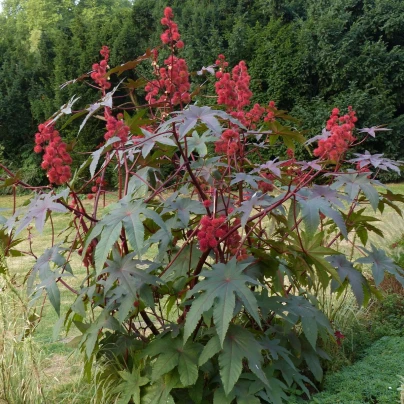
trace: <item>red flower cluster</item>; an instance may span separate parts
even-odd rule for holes
[[[67,146],[62,140],[58,132],[50,122],[47,122],[38,126],[39,131],[35,136],[35,141],[36,145],[33,150],[38,153],[45,151],[41,165],[43,169],[47,170],[47,175],[50,182],[59,185],[66,183],[71,177],[71,170],[69,165],[72,163],[72,159],[66,150]]]
[[[105,58],[98,63],[100,64],[96,63],[92,65],[93,72],[91,73],[91,77],[102,90],[106,90],[110,88],[111,87],[111,83],[107,80],[106,75],[106,70],[108,66],[109,54],[109,49],[107,46],[103,46],[100,52],[100,54]]]
[[[204,252],[210,248],[214,248],[218,246],[218,240],[222,238],[226,233],[227,226],[224,224],[226,220],[226,216],[221,216],[218,218],[211,218],[207,216],[203,216],[201,220],[201,228],[197,235],[199,242],[200,250]]]
[[[274,185],[271,183],[264,181],[259,181],[258,184],[258,188],[264,193],[268,192],[272,192],[274,189]],[[275,177],[273,174],[269,173],[262,173],[261,176],[270,181],[274,181]]]
[[[265,118],[264,116],[264,120],[265,122],[274,121],[275,119],[275,112],[273,112],[277,110],[277,108],[274,101],[270,101],[268,105],[267,112],[267,114]]]
[[[336,108],[333,109],[330,118],[327,122],[326,129],[332,134],[326,139],[319,139],[318,146],[312,153],[317,157],[321,157],[336,161],[340,159],[342,155],[346,152],[350,145],[355,139],[352,134],[357,119],[355,111],[353,111],[351,106],[349,106],[347,115],[339,116],[340,111]]]
[[[189,91],[190,90],[189,75],[188,68],[185,60],[172,55],[164,61],[165,67],[160,68],[157,73],[159,78],[148,83],[145,87],[145,91],[147,92],[146,99],[149,103],[164,102],[171,100],[172,104],[175,105],[182,103],[189,103],[191,99]],[[158,93],[164,93],[158,98],[157,100]]]
[[[179,49],[184,47],[184,43],[180,39],[180,35],[178,31],[178,26],[172,19],[174,16],[172,9],[170,7],[166,7],[164,11],[164,16],[161,20],[161,24],[169,27],[161,35],[161,39],[163,43],[177,47]]]
[[[99,188],[101,189],[107,185],[107,182],[100,177],[97,177],[94,181],[94,183],[97,185],[93,185],[91,189],[92,192],[95,193],[97,192]]]
[[[219,240],[227,234],[231,228],[226,222],[226,217],[223,215],[218,218],[211,218],[207,216],[203,216],[201,220],[201,228],[197,235],[199,242],[199,249],[204,252],[210,250],[208,249],[217,247]],[[240,246],[241,237],[237,232],[233,232],[225,241],[225,247],[231,255],[235,256]],[[242,260],[247,258],[247,253],[245,248],[241,248],[236,260]],[[236,218],[233,226],[238,226],[240,223],[240,219]]]
[[[256,103],[250,111],[245,113],[245,119],[249,124],[250,129],[255,129],[256,126],[255,123],[259,122],[266,111],[266,109],[260,105]]]
[[[237,152],[239,148],[239,137],[240,137],[238,132],[232,129],[226,129],[222,134],[220,139],[215,142],[215,153],[221,153],[226,154],[230,156]]]
[[[215,84],[215,89],[218,96],[218,104],[226,105],[229,112],[230,111],[241,111],[246,106],[250,104],[250,100],[252,93],[249,88],[250,78],[247,71],[247,67],[244,61],[242,61],[232,69],[232,75],[229,73],[223,73],[222,68],[216,73],[216,78],[220,79]],[[227,66],[223,55],[219,55],[219,59],[215,62],[218,66]]]
[[[343,339],[345,339],[345,335],[340,331],[338,330],[334,332],[334,337],[335,335],[336,341],[338,346],[341,346]]]
[[[370,172],[370,170],[368,166],[365,166],[361,167],[359,161],[356,165],[356,170],[359,172]]]
[[[272,100],[266,108],[256,103],[251,110],[246,112],[244,108],[249,105],[252,94],[249,88],[250,79],[245,62],[241,61],[238,65],[234,67],[231,74],[223,72],[228,65],[223,55],[219,55],[216,64],[219,68],[219,71],[215,73],[218,80],[215,84],[215,89],[218,96],[217,104],[225,105],[228,113],[232,116],[240,121],[243,125],[252,129],[256,129],[256,124],[264,117],[264,121],[273,121],[275,118],[276,105]],[[216,152],[231,155],[239,149],[238,144],[239,135],[235,136],[236,131],[234,129],[231,134],[226,130],[222,136],[216,143]]]
[[[105,140],[107,140],[115,136],[120,138],[121,142],[125,143],[128,139],[130,128],[124,123],[122,114],[118,114],[117,119],[109,113],[108,109],[106,107],[105,116],[107,122],[106,127],[107,131],[104,136]]]
[[[267,108],[263,107],[258,104],[254,104],[253,108],[248,112],[246,112],[244,118],[240,112],[238,118],[244,125],[249,127],[253,129],[257,128],[255,124],[261,120],[264,115],[264,121],[266,122],[275,121],[275,112],[277,109],[274,101],[270,101]]]
[[[100,177],[98,177],[94,180],[94,184],[91,188],[91,191],[92,193],[87,194],[87,198],[90,200],[94,198],[94,196],[96,193],[107,185],[107,182]]]

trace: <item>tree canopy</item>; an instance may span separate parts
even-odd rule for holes
[[[91,70],[91,64],[97,60],[100,47],[105,44],[111,48],[111,67],[143,54],[147,47],[155,43],[161,32],[157,28],[163,8],[168,5],[175,11],[180,31],[185,44],[183,55],[189,62],[190,72],[213,64],[219,53],[224,53],[231,65],[245,59],[252,78],[252,86],[257,102],[275,100],[280,108],[288,110],[303,121],[310,134],[319,134],[332,105],[343,109],[351,104],[356,110],[362,127],[383,123],[393,130],[379,136],[368,145],[371,152],[382,152],[390,157],[403,158],[404,142],[402,134],[404,130],[404,3],[399,0],[337,0],[332,2],[313,0],[304,1],[232,0],[81,0],[3,0],[0,16],[0,142],[5,159],[12,162],[17,157],[23,157],[26,175],[36,176],[31,150],[36,126],[70,99],[77,91],[75,84],[60,88],[61,84]],[[89,143],[96,144],[101,137],[97,132],[97,124],[85,128],[78,139],[75,126],[68,135],[78,149]],[[80,101],[86,103],[85,94]]]

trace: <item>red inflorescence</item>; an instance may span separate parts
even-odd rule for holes
[[[116,118],[110,114],[109,108],[105,108],[105,112],[104,114],[107,122],[106,125],[107,132],[105,134],[103,139],[108,140],[113,137],[119,137],[122,143],[127,142],[129,133],[131,129],[124,123],[122,114],[118,114],[117,118]]]
[[[219,79],[215,85],[216,92],[218,96],[218,104],[226,105],[229,112],[241,112],[245,106],[249,105],[252,94],[249,88],[250,79],[245,62],[243,60],[233,68],[231,77],[229,73],[224,73],[221,70],[216,73],[216,77]],[[219,56],[223,56],[217,60],[216,64],[223,67],[225,64],[223,55]]]
[[[215,153],[221,153],[226,154],[230,156],[239,150],[239,141],[240,135],[236,130],[230,129],[226,129],[222,134],[219,140],[215,142]]]
[[[204,215],[201,220],[201,228],[198,232],[197,236],[199,241],[199,247],[201,251],[205,252],[212,248],[216,248],[219,244],[219,240],[223,238],[231,229],[228,223],[226,223],[226,217],[223,215],[217,218],[212,218]],[[237,254],[237,259],[242,260],[247,258],[246,248],[240,248],[241,237],[237,231],[235,231],[224,240],[224,245],[227,252],[233,256]],[[240,219],[236,218],[233,226],[238,226],[240,223]]]
[[[275,112],[277,109],[277,108],[274,101],[270,101],[266,110],[267,114],[264,118],[265,123],[266,122],[273,121],[275,120]]]
[[[172,55],[164,61],[165,67],[159,68],[157,62],[158,53],[154,50],[154,59],[153,63],[154,69],[154,73],[158,78],[151,81],[145,86],[146,95],[146,99],[150,104],[171,102],[174,106],[182,103],[186,104],[190,102],[191,97],[189,92],[190,88],[188,67],[185,60]],[[184,47],[184,43],[180,40],[180,36],[177,24],[172,19],[174,15],[171,7],[166,7],[164,11],[164,16],[161,21],[162,25],[166,25],[168,27],[165,32],[160,36],[163,43],[179,49]]]
[[[351,106],[348,107],[348,113],[339,117],[340,111],[336,108],[333,109],[330,118],[327,122],[326,129],[332,134],[326,139],[319,139],[318,146],[313,152],[315,156],[336,161],[338,161],[348,149],[350,145],[355,139],[353,136],[353,130],[355,127],[355,123],[357,119],[355,111],[353,111]]]
[[[150,104],[162,102],[162,103],[170,101],[173,105],[177,105],[181,103],[189,103],[191,99],[189,91],[190,90],[189,75],[188,68],[185,60],[172,55],[164,61],[165,67],[161,67],[157,72],[158,79],[153,80],[145,86],[145,91],[147,92],[146,99]]]
[[[172,9],[170,7],[166,7],[164,11],[164,16],[161,20],[161,24],[168,27],[161,35],[161,39],[163,43],[177,47],[179,49],[184,47],[184,43],[180,39],[180,35],[178,30],[178,26],[172,19],[174,16]]]
[[[62,140],[57,130],[55,130],[54,126],[51,122],[47,122],[38,126],[39,131],[35,136],[35,141],[36,145],[33,150],[38,153],[45,151],[41,165],[43,169],[47,170],[47,175],[50,182],[59,185],[66,183],[71,177],[71,173],[70,164],[73,162],[67,150],[67,145]]]
[[[261,176],[267,180],[271,182],[263,181],[259,181],[258,184],[258,188],[264,193],[268,192],[272,192],[274,190],[274,186],[272,182],[272,181],[276,178],[275,177],[273,174],[269,173],[262,173]]]
[[[111,84],[106,77],[106,73],[108,65],[109,55],[109,49],[107,46],[103,46],[100,52],[100,54],[105,58],[98,63],[93,64],[92,69],[91,77],[102,90],[106,90],[110,88]]]
[[[244,108],[249,105],[252,94],[249,88],[250,80],[246,64],[242,61],[234,67],[231,74],[224,71],[228,65],[223,55],[219,55],[216,64],[220,69],[216,73],[217,81],[215,85],[215,89],[218,96],[217,103],[226,106],[226,111],[232,116],[237,119],[245,126],[255,130],[257,124],[262,118],[266,121],[273,121],[275,118],[275,113],[276,107],[274,101],[270,102],[267,108],[263,107],[255,103],[250,111],[244,111]],[[225,131],[222,136],[216,143],[216,152],[232,155],[239,149],[239,135],[235,136],[234,133],[229,139],[229,134]]]

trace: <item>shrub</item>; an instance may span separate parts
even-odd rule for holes
[[[36,191],[28,206],[14,209],[10,217],[0,217],[5,256],[24,254],[35,257],[36,263],[27,275],[27,287],[33,303],[45,293],[58,315],[63,315],[66,328],[76,326],[82,335],[76,340],[84,356],[84,370],[89,376],[95,360],[112,365],[104,374],[121,378],[117,389],[121,402],[170,403],[249,402],[280,402],[288,400],[288,393],[298,388],[308,396],[315,383],[321,381],[323,373],[320,360],[328,358],[321,341],[330,341],[335,333],[318,300],[331,290],[338,295],[351,288],[359,306],[366,304],[375,290],[363,273],[370,266],[377,287],[387,271],[403,281],[403,271],[384,252],[368,242],[368,232],[380,232],[366,208],[382,211],[385,205],[396,207],[401,198],[388,191],[378,194],[376,176],[379,170],[399,170],[400,163],[369,153],[346,157],[350,148],[387,129],[378,127],[355,130],[356,114],[351,107],[344,113],[334,108],[321,136],[306,142],[302,134],[287,124],[294,120],[271,101],[266,105],[251,105],[250,77],[243,61],[230,70],[225,57],[220,54],[215,64],[199,72],[214,81],[218,105],[214,108],[190,103],[201,88],[192,84],[186,61],[179,56],[184,45],[170,7],[164,9],[162,44],[130,62],[110,69],[108,47],[101,48],[101,61],[93,65],[90,85],[99,89],[99,100],[71,116],[70,122],[85,115],[80,130],[91,117],[105,122],[104,142],[75,173],[70,169],[72,151],[56,127],[62,115],[70,115],[79,98],[73,98],[37,129],[35,152],[42,156],[41,166],[50,181],[48,186],[32,187],[2,164],[7,183]],[[106,191],[105,175],[110,166],[117,172],[117,202],[102,212],[99,202]],[[32,250],[31,221],[40,232],[47,226],[52,243],[39,258]],[[155,79],[146,81],[143,76],[118,82],[114,77],[136,68],[148,60]],[[304,143],[307,148],[316,141],[314,161],[298,161],[294,154],[295,143]],[[71,215],[71,223],[61,239],[56,240],[54,220],[57,214]],[[79,288],[68,280],[75,272],[75,258],[79,257],[87,272]],[[77,296],[65,314],[61,306],[59,286]],[[356,260],[344,254],[343,242],[361,254]],[[287,148],[287,159],[279,160],[277,153],[279,143]],[[133,96],[140,86],[146,93],[143,105]],[[25,232],[29,249],[18,247]],[[81,195],[89,190],[89,203],[84,203]]]

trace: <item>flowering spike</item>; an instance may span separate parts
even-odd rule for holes
[[[47,170],[48,174],[49,182],[61,185],[69,181],[71,177],[71,173],[70,164],[72,163],[72,159],[66,150],[67,146],[61,139],[58,131],[54,129],[54,124],[47,122],[44,124],[40,124],[38,128],[40,132],[35,135],[35,141],[36,145],[33,150],[38,153],[45,151],[41,165],[42,169]],[[45,141],[49,144],[44,145]]]
[[[334,108],[328,121],[327,122],[326,129],[331,134],[325,138],[320,138],[318,142],[318,146],[312,153],[317,157],[338,161],[348,149],[350,145],[355,139],[353,135],[353,130],[355,127],[355,122],[357,121],[356,112],[352,110],[352,106],[349,106],[347,115],[340,116],[340,112],[338,108]]]

